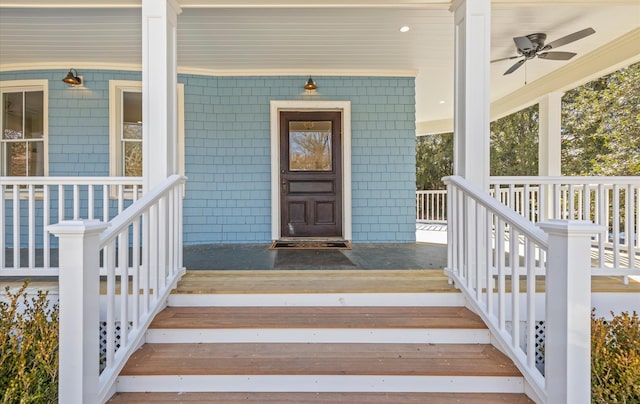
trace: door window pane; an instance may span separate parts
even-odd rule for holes
[[[304,122],[290,121],[289,126],[289,171],[332,171],[332,143],[331,145],[332,134],[331,121],[320,121]]]

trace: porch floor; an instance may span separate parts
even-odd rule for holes
[[[184,246],[184,265],[187,270],[331,270],[399,270],[422,269],[441,269],[446,266],[447,256],[447,245],[423,243],[354,243],[351,250],[270,250],[270,244],[215,244]]]

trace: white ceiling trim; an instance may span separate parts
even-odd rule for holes
[[[449,8],[452,4],[453,0],[356,0],[342,1],[338,0],[330,1],[306,0],[281,0],[277,1],[263,0],[179,0],[178,2],[181,8],[392,8],[415,7],[436,7]],[[14,0],[0,2],[0,8],[141,8],[142,0],[68,0],[64,1],[54,0]],[[501,7],[526,6],[602,6],[603,0],[492,0],[492,5]],[[608,0],[606,5],[611,6],[637,5],[637,0]]]
[[[0,72],[2,72],[36,70],[47,70],[68,69],[72,68],[80,71],[84,69],[87,70],[111,70],[134,71],[142,71],[142,64],[129,64],[107,63],[98,62],[94,63],[83,61],[71,61],[69,62],[59,62],[51,63],[47,62],[39,63],[14,64],[0,65]]]
[[[238,76],[242,77],[251,76],[311,76],[315,77],[332,76],[363,77],[417,77],[418,70],[391,70],[369,69],[361,70],[341,69],[326,70],[318,69],[311,70],[307,69],[243,69],[221,70],[217,69],[183,68],[178,67],[178,74],[187,74],[211,76]],[[142,64],[122,64],[90,63],[79,61],[75,62],[38,63],[20,64],[0,65],[0,72],[39,70],[63,70],[72,68],[79,71],[84,70],[107,70],[138,71],[142,70]]]
[[[212,76],[311,76],[315,77],[328,76],[347,76],[351,77],[360,76],[366,77],[370,76],[377,77],[416,77],[419,71],[415,70],[386,70],[372,69],[358,70],[344,69],[340,70],[306,69],[239,69],[223,70],[211,69],[189,68],[182,68],[178,67],[178,73],[185,74],[203,75]]]

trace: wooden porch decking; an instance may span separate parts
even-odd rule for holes
[[[188,270],[182,278],[173,294],[227,294],[260,293],[269,294],[292,293],[459,293],[457,289],[448,284],[448,279],[442,270],[227,270]],[[592,277],[592,293],[640,293],[640,281],[631,276],[628,285],[624,284],[621,277],[616,276],[602,277]],[[51,278],[41,279],[26,277],[7,277],[2,280],[3,287],[8,286],[13,290],[20,287],[26,278],[30,278],[30,289],[36,289],[53,291],[57,290],[58,284],[57,280]],[[537,280],[536,287],[538,292],[544,292],[544,280]],[[106,280],[101,282],[101,293],[106,294]],[[522,282],[521,292],[525,290]],[[511,282],[507,282],[507,291]]]
[[[458,293],[457,289],[448,284],[448,279],[442,270],[297,270],[242,271],[216,271],[198,270],[187,272],[180,281],[174,294],[232,294],[255,293],[273,294],[286,293]],[[592,293],[640,293],[640,281],[631,278],[626,286],[620,277],[592,277]],[[544,292],[544,280],[537,282],[537,292]],[[507,287],[511,287],[509,281]]]

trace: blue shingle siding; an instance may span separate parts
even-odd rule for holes
[[[271,240],[270,141],[270,100],[351,100],[352,114],[352,217],[354,242],[414,242],[415,235],[415,91],[413,78],[379,77],[313,77],[319,87],[316,96],[303,95],[302,87],[307,77],[211,77],[196,75],[179,75],[178,81],[185,84],[185,171],[189,179],[184,204],[184,244],[214,243],[267,242]],[[49,175],[108,175],[109,155],[108,80],[141,80],[140,72],[81,71],[87,89],[71,88],[60,81],[67,71],[0,72],[0,80],[49,79]]]

